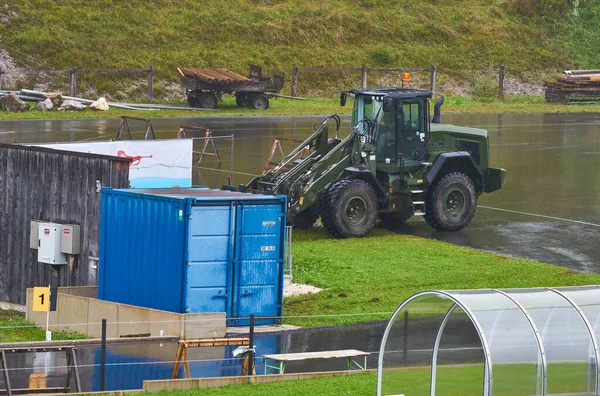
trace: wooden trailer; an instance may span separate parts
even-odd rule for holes
[[[217,107],[218,98],[224,93],[235,94],[237,106],[249,106],[255,109],[267,109],[269,105],[269,98],[282,96],[277,94],[283,86],[283,77],[278,75],[271,77],[262,73],[262,68],[255,66],[250,66],[250,73],[248,77],[236,73],[224,68],[178,68],[180,75],[180,84],[185,88],[189,105],[195,107],[213,109]]]

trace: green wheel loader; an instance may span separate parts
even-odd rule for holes
[[[490,153],[488,136],[486,130],[440,124],[440,109],[443,102],[443,96],[435,104],[433,117],[430,122],[430,106],[432,92],[400,88],[373,88],[341,92],[340,103],[344,107],[349,96],[354,98],[351,132],[345,137],[339,136],[340,118],[335,115],[325,118],[314,133],[264,175],[255,177],[247,184],[234,188],[238,190],[288,195],[288,222],[298,227],[310,227],[320,215],[324,227],[336,237],[362,237],[370,231],[379,219],[386,224],[402,222],[413,216],[422,216],[429,225],[437,229],[450,231],[459,230],[468,225],[475,213],[479,195],[500,189],[505,182],[506,173],[504,169],[490,167]],[[330,136],[328,126],[335,123],[335,134]],[[308,148],[310,154],[301,158]]]

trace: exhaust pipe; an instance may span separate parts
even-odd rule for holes
[[[433,117],[431,121],[433,123],[440,124],[441,122],[441,107],[444,101],[444,96],[441,96],[436,102],[434,106],[434,113]]]

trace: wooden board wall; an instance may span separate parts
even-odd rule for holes
[[[0,301],[7,301],[18,304],[25,304],[27,287],[50,285],[55,286],[88,286],[95,278],[90,269],[90,258],[98,257],[100,226],[100,194],[97,190],[97,179],[103,187],[128,188],[129,167],[130,159],[90,154],[59,151],[45,148],[0,144]],[[30,224],[32,220],[79,225],[81,233],[81,252],[69,265],[53,266],[37,262],[37,250],[30,249]]]

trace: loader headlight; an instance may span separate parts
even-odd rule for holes
[[[362,151],[361,152],[361,156],[362,158],[366,158],[368,154],[366,153],[368,152]]]

